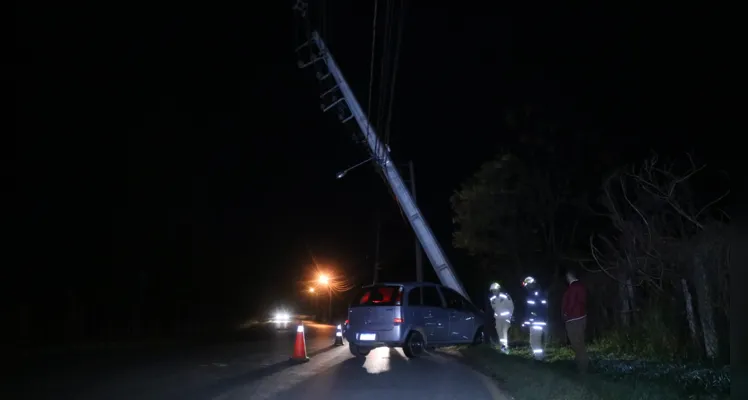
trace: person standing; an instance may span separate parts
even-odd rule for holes
[[[530,276],[524,279],[522,284],[527,292],[525,321],[522,326],[527,326],[530,331],[529,333],[530,343],[533,353],[534,359],[541,360],[544,358],[544,348],[545,334],[547,322],[547,304],[546,295],[543,291],[537,280]]]
[[[562,313],[568,337],[575,355],[575,359],[580,373],[586,373],[589,361],[586,349],[585,339],[586,327],[586,318],[587,314],[586,309],[587,294],[584,285],[577,278],[576,274],[572,271],[567,271],[566,278],[569,285],[563,296],[562,303]]]
[[[510,326],[514,307],[511,297],[506,293],[502,292],[499,284],[495,282],[490,287],[491,296],[490,298],[491,306],[494,312],[495,325],[501,346],[501,351],[507,354],[509,350],[508,343],[508,330]]]

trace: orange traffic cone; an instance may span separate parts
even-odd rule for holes
[[[300,321],[297,327],[297,332],[294,347],[293,355],[291,360],[297,362],[306,362],[310,360],[307,356],[305,340],[304,327],[303,322]]]

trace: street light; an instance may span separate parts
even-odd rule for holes
[[[369,158],[344,170],[337,173],[336,178],[339,179],[343,178],[348,172],[372,160],[375,157],[369,157]]]
[[[311,293],[314,293],[315,292],[315,288],[311,287],[307,290]]]

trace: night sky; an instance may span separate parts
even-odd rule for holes
[[[297,69],[295,25],[291,2],[261,2],[263,6],[235,2],[227,5],[186,3],[171,7],[102,5],[97,9],[79,9],[66,5],[47,10],[18,8],[17,155],[14,169],[19,184],[17,265],[8,280],[17,300],[45,310],[62,309],[73,297],[94,315],[125,313],[133,302],[148,302],[149,308],[193,316],[256,313],[280,300],[291,302],[303,296],[303,281],[312,278],[312,257],[357,285],[371,281],[378,212],[383,222],[381,259],[383,280],[414,280],[413,236],[382,179],[370,165],[353,170],[343,179],[334,179],[337,172],[369,157],[332,114],[321,113],[313,71]],[[419,205],[454,264],[469,265],[466,256],[450,248],[452,227],[449,197],[480,164],[518,141],[503,124],[503,110],[532,104],[554,120],[580,129],[585,147],[592,166],[609,165],[648,153],[649,149],[698,150],[702,158],[726,161],[704,138],[712,82],[696,78],[695,55],[709,53],[707,40],[682,17],[687,10],[565,9],[514,2],[490,2],[474,7],[406,1],[405,25],[398,71],[390,144],[395,161],[414,160]],[[327,1],[326,39],[364,109],[368,94],[373,2]],[[484,284],[469,268],[456,267],[463,281]],[[426,263],[427,280],[436,276]]]

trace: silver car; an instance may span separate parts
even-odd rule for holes
[[[434,347],[458,344],[478,344],[483,342],[483,330],[486,319],[484,313],[457,292],[449,288],[431,283],[382,283],[363,287],[349,307],[344,336],[348,342],[351,353],[357,356],[366,356],[374,348],[383,346],[392,347],[401,347],[407,357],[417,357],[425,347]]]

